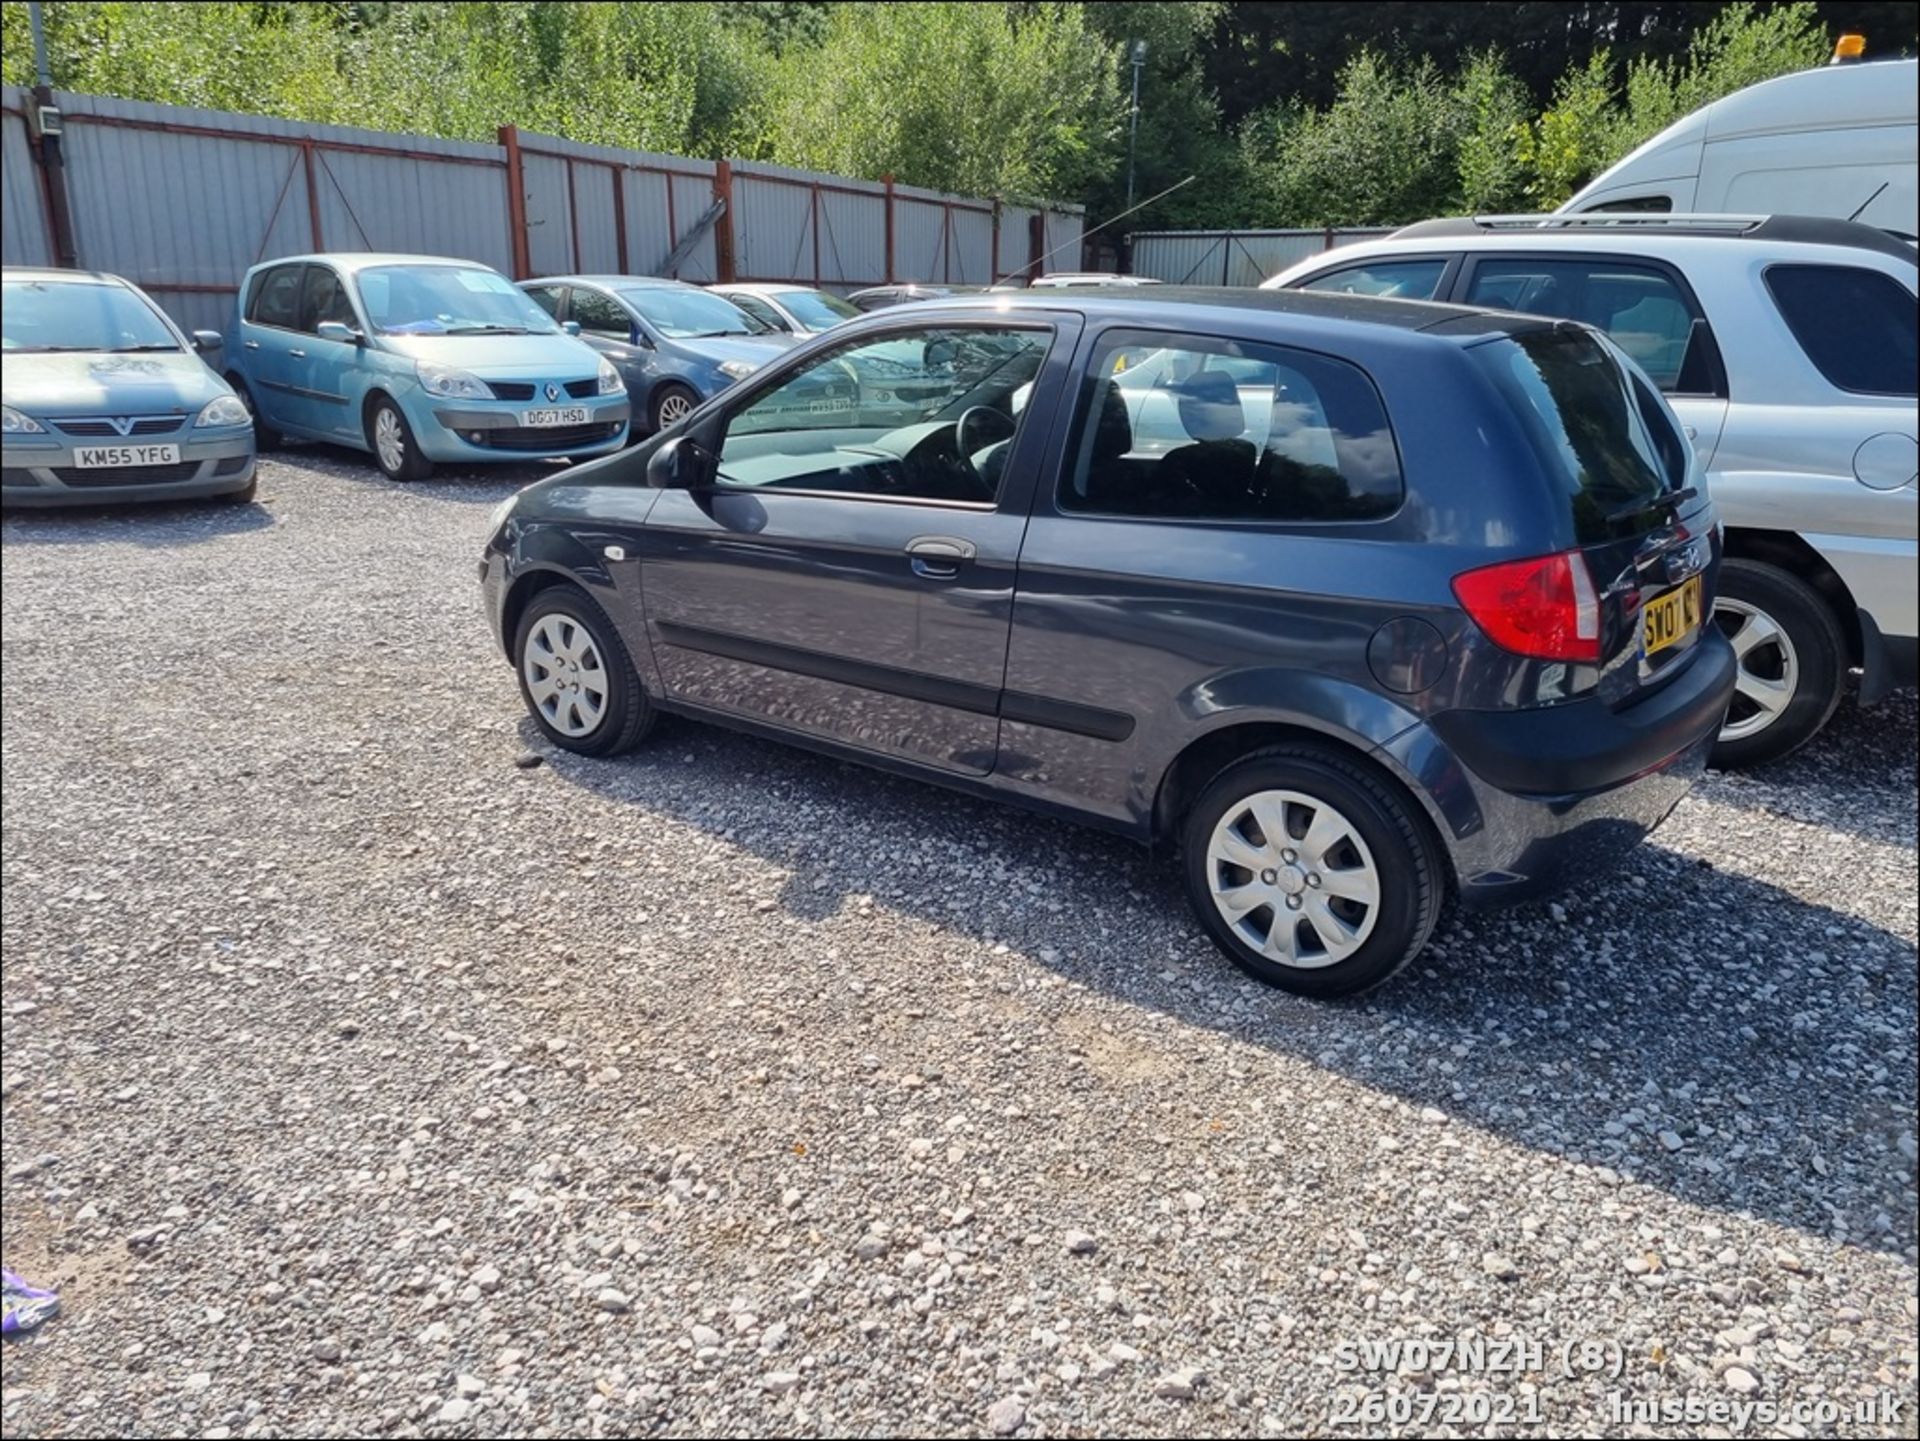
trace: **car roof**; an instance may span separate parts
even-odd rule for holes
[[[570,275],[552,275],[519,282],[523,286],[535,284],[585,284],[604,288],[637,289],[669,289],[699,291],[704,287],[669,278],[638,275],[604,274],[574,274]]]
[[[0,269],[0,277],[7,280],[61,283],[110,285],[131,288],[130,282],[110,273],[45,267],[25,267],[7,266]]]
[[[483,263],[459,257],[399,253],[365,252],[323,252],[281,256],[250,266],[250,271],[284,264],[303,263],[326,263],[348,274],[378,266],[408,265],[439,265],[486,270],[495,269]]]
[[[1500,237],[1522,239],[1530,243],[1590,243],[1595,237],[1632,237],[1636,242],[1670,236],[1736,241],[1838,246],[1869,250],[1909,260],[1916,258],[1913,246],[1872,225],[1829,217],[1619,212],[1589,212],[1575,215],[1457,217],[1424,221],[1403,228],[1382,239],[1392,241]]]
[[[1020,309],[1029,310],[1063,309],[1105,320],[1136,318],[1162,326],[1190,315],[1197,326],[1260,330],[1267,327],[1266,317],[1289,317],[1473,339],[1535,332],[1555,326],[1553,319],[1465,306],[1294,290],[1259,290],[1246,288],[1157,286],[1136,288],[1062,287],[934,299],[915,309],[915,315]]]

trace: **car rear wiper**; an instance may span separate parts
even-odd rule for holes
[[[1698,498],[1700,493],[1697,488],[1689,487],[1678,490],[1669,491],[1648,499],[1629,502],[1606,513],[1605,519],[1611,522],[1661,508],[1670,508],[1676,510],[1691,500]]]

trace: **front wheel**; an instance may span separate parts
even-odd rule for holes
[[[1190,902],[1209,935],[1237,966],[1266,984],[1307,996],[1328,998],[1352,994],[1387,980],[1420,953],[1435,926],[1443,896],[1442,868],[1413,804],[1372,773],[1318,747],[1287,747],[1253,755],[1226,769],[1209,784],[1188,815],[1184,836],[1184,869]]]
[[[517,623],[513,652],[524,702],[545,737],[562,748],[589,756],[608,756],[633,748],[651,728],[655,714],[626,648],[604,611],[581,588],[567,583],[540,591],[527,607]]]
[[[429,478],[433,472],[433,463],[422,454],[406,417],[390,398],[381,395],[369,408],[366,422],[367,440],[379,467],[388,478],[397,482],[413,482]]]
[[[279,448],[283,438],[281,432],[264,420],[245,380],[236,374],[229,374],[226,378],[231,388],[246,408],[252,418],[255,441],[257,451],[266,451]]]
[[[698,397],[689,388],[668,382],[655,389],[649,405],[651,429],[655,433],[670,428],[686,418],[698,404]]]
[[[1823,728],[1840,702],[1846,665],[1846,642],[1837,618],[1818,591],[1793,574],[1764,562],[1735,558],[1723,562],[1714,620],[1733,645],[1737,662],[1736,690],[1712,755],[1712,764],[1729,770],[1782,758],[1807,742]]]

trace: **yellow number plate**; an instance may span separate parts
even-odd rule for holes
[[[1675,645],[1694,633],[1702,623],[1702,579],[1697,576],[1686,581],[1679,587],[1648,602],[1643,611],[1643,642],[1645,654],[1651,655]]]

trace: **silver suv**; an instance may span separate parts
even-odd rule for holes
[[[1314,257],[1265,282],[1267,287],[1445,301],[1567,318],[1603,329],[1657,383],[1686,427],[1710,484],[1728,539],[1716,617],[1741,659],[1738,688],[1715,754],[1715,763],[1735,767],[1778,758],[1824,727],[1854,672],[1862,704],[1916,681],[1916,370],[1916,263],[1914,247],[1870,226],[1807,217],[1600,214],[1558,217],[1493,217],[1431,221]]]

